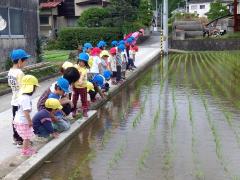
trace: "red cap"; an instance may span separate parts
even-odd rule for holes
[[[117,53],[117,51],[115,47],[114,47],[110,49],[110,54],[114,54],[113,55]]]
[[[101,53],[101,49],[97,47],[94,47],[91,51],[91,55],[93,56],[97,56]]]

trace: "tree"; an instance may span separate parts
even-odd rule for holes
[[[106,8],[89,8],[89,9],[84,11],[78,20],[78,25],[82,27],[97,27],[104,26],[104,19],[110,16],[110,11]]]
[[[152,19],[153,15],[152,7],[148,0],[140,0],[140,3],[138,11],[138,17],[140,22],[145,26],[150,26],[151,24]]]
[[[221,17],[225,16],[229,14],[229,12],[227,8],[228,7],[224,5],[218,0],[210,4],[210,11],[207,13],[208,19],[213,20],[219,17]]]

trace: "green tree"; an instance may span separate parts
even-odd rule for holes
[[[78,25],[82,27],[97,27],[104,26],[107,24],[104,24],[104,19],[109,17],[110,16],[110,12],[109,9],[105,8],[91,8],[89,9],[84,11],[78,20]]]
[[[150,26],[151,24],[151,22],[153,15],[152,7],[148,0],[141,0],[140,3],[138,11],[138,17],[140,22],[145,26]]]
[[[208,18],[211,20],[213,20],[219,17],[221,17],[229,14],[229,12],[227,8],[228,7],[224,5],[219,1],[218,0],[216,1],[211,3],[210,6],[210,10],[207,14]]]

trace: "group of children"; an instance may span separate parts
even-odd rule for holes
[[[83,117],[88,117],[88,106],[89,108],[88,95],[89,95],[91,102],[95,102],[97,93],[103,98],[104,98],[110,87],[110,82],[115,85],[121,83],[125,78],[126,70],[132,70],[136,68],[135,63],[135,55],[138,50],[136,43],[137,38],[145,32],[142,29],[137,32],[138,36],[125,36],[124,40],[118,41],[112,41],[111,48],[107,50],[107,45],[104,41],[100,41],[97,45],[97,47],[93,47],[91,43],[84,43],[82,50],[78,56],[76,64],[74,64],[68,61],[64,62],[61,68],[62,76],[55,81],[51,86],[46,89],[39,99],[37,105],[38,112],[31,118],[32,104],[31,99],[37,88],[39,86],[37,78],[31,75],[24,75],[22,70],[30,56],[22,49],[13,50],[11,53],[11,59],[13,63],[13,67],[9,70],[8,77],[8,82],[12,90],[13,95],[11,100],[13,119],[13,136],[14,144],[22,148],[22,155],[27,156],[31,156],[37,152],[32,147],[31,138],[35,135],[41,138],[58,137],[60,133],[69,129],[70,127],[70,121],[65,117],[72,113],[73,118],[77,116],[79,112],[77,106],[78,100],[80,95],[82,106],[82,113]]]

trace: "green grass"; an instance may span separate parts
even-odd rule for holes
[[[72,51],[64,50],[51,50],[49,51],[44,51],[44,53],[43,57],[44,61],[51,62],[62,62],[68,60],[69,54]]]

